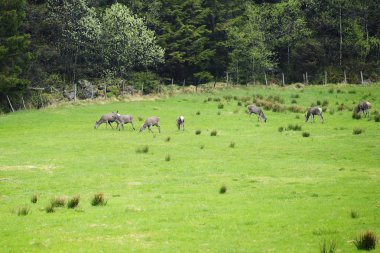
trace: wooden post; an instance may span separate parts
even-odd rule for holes
[[[346,70],[344,70],[344,83],[347,84],[347,81]]]
[[[266,72],[264,72],[265,81],[265,85],[268,85],[267,79]]]
[[[24,108],[25,109],[26,109],[25,102],[23,97],[22,95],[22,100]]]
[[[229,74],[227,70],[226,75],[226,80],[227,86],[228,88],[229,78]]]
[[[94,93],[93,89],[93,85],[91,85],[91,99],[93,99],[93,95]]]
[[[361,71],[360,70],[361,80],[361,84],[364,84],[363,72]]]
[[[42,107],[44,107],[42,95],[42,91],[40,89],[39,95],[40,93],[40,98]]]
[[[141,90],[141,95],[144,95],[144,83],[142,83]]]
[[[282,84],[285,85],[285,80],[284,73],[282,73]]]
[[[172,77],[171,82],[172,87],[174,87],[174,81]]]
[[[74,101],[76,101],[77,93],[77,84],[78,83],[74,82]]]
[[[14,111],[14,109],[8,96],[7,94],[6,96],[8,101],[11,109],[12,111],[13,113]]]
[[[327,71],[325,71],[325,79],[324,82],[325,80],[324,84],[327,85]]]
[[[306,80],[304,72],[302,75],[303,75],[303,83],[306,84]]]
[[[105,84],[104,87],[104,98],[107,99],[107,84]]]
[[[184,78],[183,82],[182,89],[184,92],[185,82],[186,82]]]
[[[308,73],[306,71],[305,75],[306,81],[306,85],[308,85]]]

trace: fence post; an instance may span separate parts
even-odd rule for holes
[[[363,72],[361,71],[360,70],[361,80],[361,84],[364,84]]]
[[[347,84],[346,70],[344,70],[344,83]]]
[[[107,84],[105,84],[104,87],[104,98],[107,99]]]
[[[306,81],[306,85],[308,85],[308,73],[306,71],[305,75]]]
[[[285,80],[284,73],[282,73],[282,84],[285,85]]]
[[[266,86],[268,84],[267,79],[266,72],[264,72],[265,82]]]
[[[8,101],[11,108],[12,112],[14,112],[14,109],[8,96],[7,94],[6,96]]]
[[[25,109],[26,109],[25,102],[23,97],[22,95],[22,100],[24,108]]]
[[[174,81],[172,77],[171,82],[172,88],[174,85]]]
[[[324,82],[325,80],[325,85],[327,85],[327,71],[325,71],[325,79]]]
[[[78,83],[74,82],[74,101],[76,101],[77,93],[77,84]]]

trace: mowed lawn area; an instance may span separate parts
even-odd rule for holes
[[[380,111],[380,84],[365,86],[338,85],[299,87],[241,87],[196,94],[184,94],[153,100],[129,102],[103,102],[68,104],[37,110],[27,110],[0,116],[0,252],[282,252],[320,252],[321,243],[336,242],[336,252],[358,252],[353,239],[369,229],[380,237],[380,122],[376,122],[375,111]],[[104,124],[95,130],[93,126],[102,114],[118,110],[120,114],[133,114],[136,132],[127,124],[124,131],[117,131]],[[276,110],[263,109],[268,121],[257,123],[257,117],[246,113],[246,104],[252,103],[252,98]],[[71,198],[77,195],[81,196],[77,208],[57,207],[48,214],[45,209],[55,197]],[[370,101],[372,105],[370,118],[352,119],[352,109],[360,101]],[[312,103],[324,108],[324,125],[317,116],[314,123],[305,123],[305,111]],[[161,118],[161,132],[138,131],[146,117],[155,115]],[[95,193],[104,193],[106,205],[92,206],[91,201]],[[175,118],[180,115],[185,116],[185,132],[177,131]],[[27,215],[17,215],[24,206],[29,211]],[[301,131],[289,130],[290,125],[302,127]],[[355,127],[362,130],[362,134],[352,134]],[[37,203],[30,203],[33,195],[37,195]],[[226,193],[220,193],[221,186],[226,187]],[[218,131],[215,137],[209,134],[214,130]],[[380,252],[379,246],[371,252]]]

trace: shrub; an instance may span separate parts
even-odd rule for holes
[[[318,106],[321,105],[321,101],[319,100],[318,99],[316,103]]]
[[[287,130],[300,131],[302,130],[302,127],[301,126],[296,124],[297,125],[289,124]]]
[[[165,160],[166,161],[170,161],[171,159],[170,155],[166,155]]]
[[[220,194],[222,194],[226,193],[227,189],[228,188],[224,185],[222,186],[221,187],[219,191]]]
[[[232,96],[230,95],[226,95],[222,97],[224,98],[224,99],[228,101],[232,99]]]
[[[273,104],[272,109],[273,112],[283,112],[284,110],[283,106],[282,106],[279,104],[275,104],[277,103]]]
[[[37,203],[38,199],[38,196],[36,195],[32,195],[31,199],[31,203]]]
[[[354,243],[358,250],[371,250],[376,248],[377,238],[374,232],[373,232],[369,230],[368,231],[358,236],[354,241]]]
[[[201,134],[201,130],[196,130],[195,133],[196,135],[200,135]]]
[[[217,130],[212,130],[210,134],[212,136],[216,136],[217,134]]]
[[[353,130],[353,134],[356,135],[358,135],[364,132],[365,131],[361,128],[354,128]]]
[[[146,145],[146,146],[141,147],[136,149],[136,153],[148,153],[149,151],[149,146]]]
[[[49,206],[45,207],[45,212],[47,213],[51,213],[55,212],[55,210],[53,206],[51,205],[47,205]]]
[[[93,199],[91,201],[91,205],[93,206],[106,205],[107,203],[104,198],[104,194],[102,193],[96,193],[93,197]]]
[[[331,242],[329,246],[327,244],[325,240],[324,240],[320,247],[320,253],[334,253],[336,248],[336,242],[334,241]]]
[[[351,210],[350,216],[352,216],[350,217],[354,219],[359,217],[359,215],[357,211],[355,210]]]
[[[25,207],[20,207],[17,211],[17,215],[20,216],[24,216],[28,215],[30,211],[29,207],[23,206]]]
[[[67,208],[71,208],[72,209],[78,206],[80,200],[80,196],[78,195],[76,196],[75,196],[69,200],[67,204]]]
[[[217,107],[219,108],[217,109],[223,109],[224,108],[224,104],[223,103],[219,103]]]
[[[62,197],[55,197],[51,199],[51,206],[54,207],[61,207],[65,206],[66,200],[66,198],[61,196]]]
[[[231,142],[229,146],[230,148],[234,148],[235,146],[235,142]]]
[[[303,132],[302,135],[304,137],[309,137],[310,135],[310,133],[308,132]]]
[[[284,126],[283,128],[282,126],[278,128],[279,133],[280,132],[283,132],[284,128]]]

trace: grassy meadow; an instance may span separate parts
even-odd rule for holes
[[[117,101],[65,104],[38,110],[28,110],[0,116],[0,252],[282,252],[320,252],[321,243],[336,243],[336,252],[358,252],[353,241],[360,233],[370,230],[380,237],[380,123],[374,111],[380,111],[380,85],[358,86],[338,85],[299,87],[293,85],[288,87],[246,87],[223,89],[207,93],[174,95],[154,100],[134,101]],[[124,131],[117,131],[103,124],[96,130],[92,127],[102,114],[118,110],[120,114],[133,114],[136,132],[127,124]],[[258,123],[256,115],[249,117],[244,107],[253,100],[268,107],[264,111],[268,119],[266,123]],[[370,118],[352,119],[352,109],[358,102],[369,100],[373,105]],[[81,197],[77,208],[55,207],[53,212],[46,211],[54,197],[69,199],[77,195]],[[324,108],[324,125],[317,116],[314,123],[304,123],[305,111],[312,103]],[[137,132],[145,118],[154,115],[161,118],[161,135],[154,126],[152,131]],[[104,193],[106,204],[97,206],[91,206],[92,197],[98,193]],[[178,115],[185,116],[185,132],[177,131],[175,120]],[[355,128],[362,129],[362,134],[352,134]],[[18,214],[22,208],[26,208],[27,215]],[[37,195],[37,203],[30,202],[33,195]],[[294,126],[301,127],[300,131],[291,130]],[[380,252],[378,244],[373,252]],[[210,136],[215,129],[217,136]],[[220,193],[222,186],[226,193]]]

